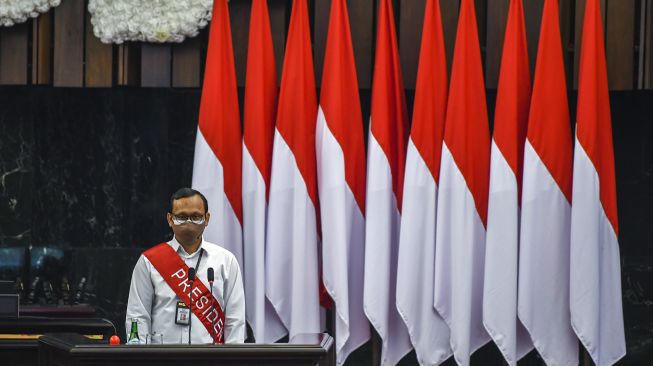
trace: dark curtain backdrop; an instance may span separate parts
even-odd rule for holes
[[[170,235],[165,219],[170,195],[180,186],[190,186],[200,93],[199,89],[143,88],[94,89],[38,87],[0,87],[0,279],[13,280],[20,275],[26,285],[37,272],[27,263],[17,270],[7,264],[1,249],[51,247],[64,249],[65,259],[51,276],[67,275],[72,284],[87,276],[89,302],[98,307],[98,315],[112,320],[123,334],[125,308],[133,265],[143,249],[168,239]],[[653,357],[653,140],[653,91],[611,92],[617,180],[623,291],[628,356],[623,365],[647,364]],[[477,364],[500,364],[495,350],[488,345],[475,358]],[[352,356],[349,364],[369,364],[370,348],[369,344]],[[365,124],[369,119],[369,90],[360,90]],[[493,114],[495,93],[488,90],[488,110]],[[575,95],[570,92],[570,112],[575,116]],[[408,356],[401,364],[416,364],[414,354]],[[534,354],[523,364],[538,364]],[[407,96],[410,111],[413,97],[411,90]]]

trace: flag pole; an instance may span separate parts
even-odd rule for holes
[[[594,365],[589,354],[583,345],[582,342],[579,341],[580,352],[579,352],[581,360],[580,361],[580,365],[583,366],[592,366]]]
[[[382,341],[380,335],[376,331],[376,329],[372,326],[370,326],[372,333],[371,341],[372,351],[372,366],[381,366],[381,359]]]

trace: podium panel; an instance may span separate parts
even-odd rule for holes
[[[75,332],[95,339],[106,341],[115,331],[113,324],[106,319],[86,318],[62,318],[28,317],[0,319],[0,364],[18,366],[36,366],[38,362],[38,339],[44,334],[52,332]]]
[[[292,366],[335,366],[335,355],[333,338],[327,334],[309,334],[296,336],[288,343],[266,344],[189,345],[176,344],[154,345],[119,345],[111,346],[103,342],[94,341],[78,334],[66,333],[50,333],[39,338],[39,366],[116,366],[152,366],[159,365],[174,366],[178,365],[211,366],[287,365]]]

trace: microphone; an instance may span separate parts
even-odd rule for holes
[[[30,304],[36,304],[38,301],[37,294],[38,296],[38,284],[39,286],[41,280],[39,276],[36,276],[33,280],[30,286],[30,290],[27,297],[27,303]]]
[[[214,270],[211,266],[207,271],[207,278],[210,283],[214,282]]]
[[[63,276],[61,283],[61,289],[63,304],[67,305],[71,305],[71,300],[70,285],[68,281],[67,277]]]
[[[213,287],[214,277],[214,270],[211,266],[207,271],[207,278],[210,286],[211,302],[211,313],[213,313],[214,309]],[[212,324],[211,328],[212,344],[215,344],[215,328],[213,324]]]
[[[47,304],[53,304],[57,302],[54,300],[53,289],[52,283],[50,281],[46,280],[47,281],[42,282],[43,288],[43,293]]]
[[[192,298],[193,283],[195,279],[196,275],[196,271],[194,267],[190,267],[188,273],[188,281],[190,282],[189,303],[189,337],[188,342],[189,346],[191,344],[192,324],[192,307],[193,303]]]
[[[86,285],[87,280],[86,277],[82,277],[77,287],[77,289],[74,296],[73,303],[74,304],[76,305],[82,303],[84,300],[84,293]]]

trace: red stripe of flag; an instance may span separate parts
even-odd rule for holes
[[[242,177],[241,173],[242,165],[242,155],[241,130],[234,62],[231,31],[227,0],[215,0],[213,8],[213,12],[210,30],[203,87],[201,97],[199,120],[199,128],[202,134],[223,167],[224,191],[239,221],[242,226]]]
[[[402,201],[405,159],[408,134],[408,117],[404,91],[404,86],[397,44],[392,1],[388,0],[381,0],[378,17],[377,41],[372,92],[371,131],[387,157],[391,169],[393,182],[393,190],[397,200],[397,205],[400,211]]]
[[[272,37],[270,29],[268,8],[265,0],[253,0],[250,24],[246,81],[245,95],[244,126],[244,142],[264,180],[266,187],[266,196],[269,195],[269,189],[275,117],[277,109],[277,82]]]
[[[528,126],[527,138],[568,201],[571,202],[572,175],[572,143],[566,84],[559,24],[559,16],[558,5],[546,0],[544,9],[538,51],[537,67],[531,101]]]
[[[306,184],[307,190],[317,212],[319,212],[317,192],[315,139],[315,121],[317,114],[317,102],[308,13],[306,0],[294,0],[288,35],[286,52],[284,61],[278,107],[276,127],[293,153],[300,172]]]
[[[362,117],[355,65],[351,38],[351,34],[345,1],[333,0],[334,2],[329,28],[333,33],[329,33],[327,41],[320,103],[324,112],[329,129],[336,139],[342,149],[345,160],[345,178],[353,194],[360,209],[364,214],[365,204],[365,159]]]
[[[465,180],[469,190],[474,198],[476,208],[484,226],[487,222],[487,211],[489,176],[490,141],[485,92],[478,37],[478,31],[473,0],[463,0],[461,6],[454,59],[463,61],[453,64],[446,120],[444,140]]]

